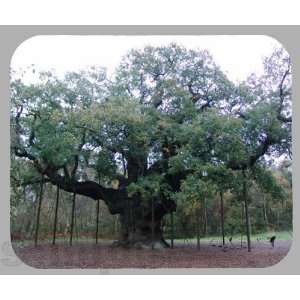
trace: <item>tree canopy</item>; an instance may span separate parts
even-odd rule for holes
[[[24,185],[41,180],[41,175],[48,181],[69,192],[73,192],[95,199],[104,199],[111,213],[123,216],[125,224],[129,222],[126,202],[130,202],[130,208],[136,213],[135,220],[142,220],[141,231],[146,231],[146,224],[150,217],[150,200],[155,201],[155,216],[158,228],[162,216],[176,209],[174,199],[180,195],[187,199],[211,193],[210,183],[217,189],[233,189],[234,182],[238,182],[238,171],[251,170],[253,176],[264,188],[277,185],[270,174],[266,175],[267,169],[273,160],[284,155],[291,159],[291,63],[288,53],[283,49],[276,49],[272,55],[264,60],[264,73],[259,76],[252,74],[245,82],[235,83],[230,81],[207,50],[190,50],[174,44],[158,47],[148,46],[141,50],[131,50],[122,60],[113,77],[109,78],[103,68],[92,67],[88,70],[68,73],[61,79],[51,72],[41,73],[38,83],[25,83],[21,76],[12,75],[11,88],[11,137],[12,177]],[[112,188],[111,181],[118,179],[118,188]]]

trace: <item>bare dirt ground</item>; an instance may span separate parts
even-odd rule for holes
[[[109,243],[102,243],[97,245],[90,242],[77,242],[71,247],[67,244],[59,244],[54,246],[47,244],[36,246],[13,246],[16,253],[21,260],[28,265],[37,268],[108,268],[112,269],[121,268],[224,268],[228,267],[235,268],[242,268],[246,267],[255,268],[259,268],[271,266],[283,259],[288,252],[291,245],[291,241],[278,241],[273,249],[269,243],[260,241],[261,242],[253,242],[253,247],[251,252],[249,253],[246,248],[241,249],[239,244],[224,249],[221,247],[213,246],[208,243],[202,243],[200,251],[196,249],[195,245],[179,243],[175,244],[174,249],[152,250],[139,250],[116,248],[111,247]]]

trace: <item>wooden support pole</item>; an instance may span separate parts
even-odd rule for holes
[[[208,223],[207,218],[207,211],[206,202],[206,198],[204,198],[203,203],[203,235],[206,236],[207,234],[207,227]]]
[[[174,216],[172,211],[171,213],[171,217],[170,215],[171,219],[171,247],[173,250],[174,246]]]
[[[40,184],[40,190],[38,206],[36,222],[35,239],[35,246],[37,246],[38,242],[39,227],[40,223],[40,215],[42,202],[43,194],[43,183],[44,185],[43,178]]]
[[[248,197],[247,188],[246,183],[247,185],[246,178],[245,170],[243,170],[243,195],[245,207],[245,218],[246,228],[247,242],[248,252],[251,252],[251,241],[250,234],[251,229],[249,212],[248,205]]]
[[[70,238],[70,243],[69,241],[70,246],[72,246],[73,236],[74,221],[75,217],[75,206],[76,198],[76,194],[74,191],[73,195],[72,204],[72,210],[71,223]]]
[[[99,224],[99,219],[100,205],[100,201],[101,200],[97,199],[96,215],[96,237],[95,235],[96,240],[96,244],[98,244],[98,240]]]
[[[130,206],[129,199],[127,196],[127,203],[126,212],[127,224],[126,228],[127,226],[127,235],[129,239],[130,237],[131,232],[130,219]]]
[[[241,241],[240,239],[241,243],[241,250],[243,247],[243,237],[244,231],[242,227],[242,223],[244,222],[244,216],[245,212],[244,203],[243,201],[241,204],[241,233],[240,231],[241,235]]]
[[[53,239],[52,244],[55,245],[56,239],[57,223],[58,212],[59,198],[59,186],[57,185],[56,201],[55,208],[54,226],[53,229]]]
[[[197,249],[200,250],[200,209],[201,208],[197,207],[197,220],[196,224],[197,236]]]
[[[151,204],[151,230],[152,246],[152,251],[154,248],[154,200],[152,197]]]
[[[96,226],[95,241],[97,245],[98,243],[99,227],[99,222],[100,206],[100,199],[97,199],[96,212]],[[102,174],[98,173],[98,182],[100,185],[101,181],[101,175]]]
[[[225,240],[224,223],[224,204],[223,197],[223,193],[221,190],[220,195],[220,208],[221,222],[221,226],[222,240],[222,244],[224,248],[225,245]]]

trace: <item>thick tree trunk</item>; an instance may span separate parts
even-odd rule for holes
[[[162,195],[153,199],[154,218],[153,235],[152,232],[152,200],[149,198],[145,206],[145,199],[142,200],[140,195],[129,196],[127,192],[128,179],[123,182],[119,181],[119,188],[116,189],[104,187],[100,184],[93,181],[89,181],[81,182],[69,179],[60,175],[53,169],[48,168],[43,171],[52,183],[57,185],[62,189],[69,192],[89,197],[95,200],[101,199],[105,202],[111,214],[120,216],[121,235],[119,241],[115,245],[140,248],[152,248],[152,239],[153,241],[153,249],[170,247],[163,238],[162,231],[162,220],[165,215],[176,210],[176,205],[174,201],[166,198]],[[129,169],[128,172],[134,180],[139,174],[132,174],[133,170]],[[72,236],[69,243],[72,244]],[[74,205],[72,211],[76,208]]]
[[[121,233],[120,239],[114,243],[114,246],[121,246],[130,248],[151,249],[156,249],[167,248],[169,247],[168,243],[164,240],[162,232],[161,223],[161,219],[156,217],[154,219],[153,224],[151,219],[143,218],[137,218],[137,225],[135,230],[128,230],[127,222],[126,218],[122,215],[120,215]]]

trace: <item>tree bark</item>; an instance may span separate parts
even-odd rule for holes
[[[125,216],[120,214],[121,234],[120,239],[113,244],[116,246],[122,246],[128,248],[133,248],[156,249],[169,247],[169,244],[164,240],[162,232],[161,223],[161,218],[156,215],[154,209],[153,220],[151,212],[147,217],[141,218],[142,217],[137,218],[137,224],[136,229],[131,231],[127,231],[127,220]]]

